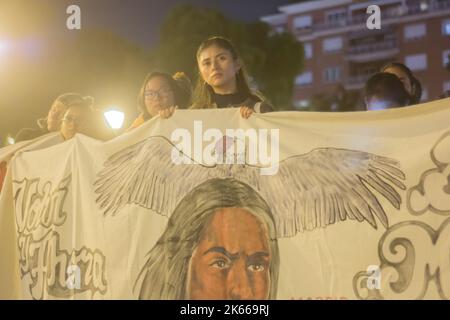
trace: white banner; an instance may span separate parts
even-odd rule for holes
[[[406,108],[376,112],[332,113],[284,112],[252,115],[250,119],[241,119],[238,109],[185,111],[179,110],[168,121],[157,118],[130,132],[105,143],[80,135],[69,141],[35,145],[11,158],[0,199],[0,298],[21,299],[450,299],[450,99]]]

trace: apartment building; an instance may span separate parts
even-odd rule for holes
[[[305,61],[303,72],[296,78],[295,84],[294,105],[299,108],[307,107],[312,96],[319,93],[332,92],[338,85],[348,90],[362,90],[368,77],[377,71],[388,62],[397,61],[404,63],[413,71],[423,86],[423,101],[432,100],[450,88],[450,73],[445,67],[449,63],[450,47],[450,0],[390,0],[368,1],[342,0],[317,0],[292,4],[279,7],[279,13],[262,17],[261,20],[272,26],[274,32],[290,31],[304,45]],[[375,3],[381,10],[381,29],[369,30],[366,24],[368,17],[367,8]]]

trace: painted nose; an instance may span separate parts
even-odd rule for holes
[[[228,299],[235,300],[249,300],[254,299],[250,281],[246,269],[245,262],[237,263],[232,266],[229,272],[227,280],[228,284]]]

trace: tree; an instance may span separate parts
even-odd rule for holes
[[[184,5],[175,8],[171,11],[162,26],[160,33],[160,41],[152,54],[156,65],[170,72],[184,71],[195,81],[198,75],[196,59],[196,51],[200,43],[208,37],[216,35],[222,35],[230,39],[236,46],[241,55],[251,77],[255,82],[260,90],[265,94],[274,105],[280,109],[290,109],[295,76],[301,71],[303,64],[303,51],[302,46],[290,33],[272,34],[270,28],[267,24],[260,22],[248,24],[232,21],[219,12],[214,10],[197,8]]]
[[[110,32],[98,30],[82,30],[68,37],[60,36],[54,36],[45,40],[45,54],[35,59],[31,59],[26,56],[8,57],[8,61],[11,68],[5,70],[0,79],[0,86],[5,83],[4,94],[0,95],[0,109],[9,117],[0,117],[0,136],[10,133],[13,137],[21,127],[36,127],[36,119],[46,115],[53,100],[59,95],[65,92],[78,92],[85,95],[92,95],[95,99],[95,106],[100,109],[112,105],[119,105],[128,116],[126,120],[129,124],[137,111],[137,94],[146,74],[153,68],[149,54],[146,50]]]

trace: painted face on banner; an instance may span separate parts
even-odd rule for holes
[[[206,226],[198,245],[193,254],[189,268],[187,286],[187,295],[189,299],[198,300],[218,299],[222,300],[229,299],[237,300],[242,299],[250,300],[255,299],[268,299],[270,287],[270,276],[269,269],[271,256],[268,233],[264,225],[257,217],[247,210],[242,208],[224,208],[217,211]]]

